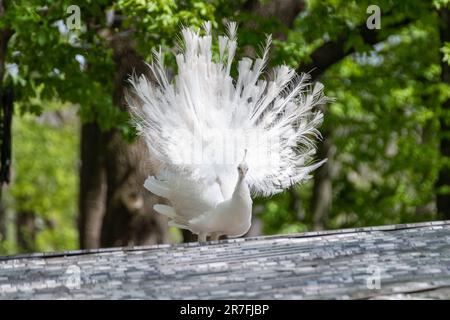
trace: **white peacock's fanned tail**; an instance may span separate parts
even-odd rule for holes
[[[247,181],[253,194],[266,196],[278,193],[289,187],[310,177],[310,172],[320,166],[327,159],[312,163],[315,152],[315,141],[322,137],[317,129],[322,121],[323,115],[317,106],[326,103],[322,84],[311,85],[308,74],[297,75],[294,70],[285,65],[278,66],[268,75],[269,81],[263,78],[272,38],[268,36],[262,56],[254,60],[246,57],[237,62],[237,81],[231,75],[237,44],[236,36],[237,26],[234,22],[228,23],[228,34],[219,36],[217,42],[218,53],[212,50],[213,38],[211,34],[211,25],[208,21],[201,30],[182,28],[181,53],[175,55],[179,73],[169,82],[161,50],[154,52],[154,63],[149,66],[156,81],[150,80],[144,76],[132,76],[130,80],[135,92],[127,96],[127,101],[134,115],[134,122],[139,133],[145,140],[152,156],[158,165],[157,170],[183,173],[200,180],[215,177],[232,180],[236,178],[236,166],[241,160],[246,148],[249,169]]]

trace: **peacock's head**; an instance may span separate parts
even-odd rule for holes
[[[240,177],[245,177],[246,173],[247,173],[249,168],[248,167],[247,162],[246,164],[245,160],[247,153],[247,149],[245,149],[243,161],[242,159],[241,163],[237,166],[238,172]]]

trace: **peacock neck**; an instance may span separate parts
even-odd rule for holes
[[[237,183],[235,189],[233,193],[232,198],[236,200],[247,200],[250,198],[251,200],[250,193],[250,192],[247,184],[245,180],[245,176],[239,175]]]
[[[241,228],[239,232],[241,234],[246,233],[250,227],[251,223],[252,207],[252,200],[250,194],[249,188],[245,180],[245,177],[239,177],[234,191],[232,196],[231,203],[231,212],[228,213],[228,216],[236,221],[241,221]]]

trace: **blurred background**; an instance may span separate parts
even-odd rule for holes
[[[267,199],[255,199],[253,226],[248,235],[274,234],[424,221],[450,218],[450,31],[449,0],[372,1],[328,0],[84,0],[0,0],[0,95],[1,99],[0,134],[1,151],[0,254],[191,241],[190,235],[168,227],[164,218],[153,213],[151,207],[158,199],[142,187],[143,181],[152,171],[145,146],[135,137],[123,99],[129,74],[148,72],[143,61],[152,61],[151,49],[161,45],[166,51],[170,66],[174,67],[170,52],[175,50],[180,25],[200,26],[206,20],[211,20],[216,33],[223,32],[225,23],[231,20],[239,22],[237,56],[256,56],[268,32],[275,36],[269,65],[288,64],[299,72],[310,72],[313,79],[324,83],[327,96],[336,99],[324,107],[323,141],[319,144],[318,158],[328,157],[329,161],[317,171],[309,182]]]

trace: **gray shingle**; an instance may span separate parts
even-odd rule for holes
[[[0,257],[0,299],[191,299],[250,299],[331,299],[450,298],[450,221],[340,230],[217,241],[202,245],[197,243],[104,249],[55,253],[39,253],[28,255]]]

